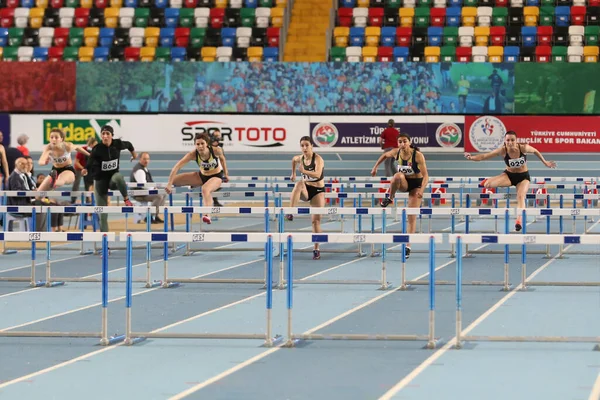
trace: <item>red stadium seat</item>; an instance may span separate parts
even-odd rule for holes
[[[383,46],[378,48],[378,55],[377,60],[380,62],[392,62],[393,60],[393,47],[392,47]]]
[[[384,9],[382,8],[369,8],[369,21],[368,25],[371,26],[382,26],[384,17]]]
[[[125,61],[133,62],[134,61],[139,61],[140,59],[140,55],[141,49],[136,47],[126,47],[124,53]]]

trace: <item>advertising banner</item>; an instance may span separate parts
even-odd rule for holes
[[[308,118],[291,116],[267,116],[199,115],[133,115],[122,114],[118,115],[12,115],[13,131],[28,134],[30,138],[29,146],[33,149],[41,149],[49,140],[49,133],[54,128],[63,129],[66,134],[66,140],[78,144],[85,144],[90,136],[99,135],[100,129],[104,124],[110,124],[115,130],[115,137],[131,141],[137,149],[147,151],[182,152],[191,151],[194,147],[194,138],[196,133],[211,133],[218,128],[223,136],[224,147],[227,152],[289,152],[298,151],[300,138],[308,134]]]
[[[313,141],[319,152],[381,152],[379,137],[387,125],[388,119],[393,118],[395,122],[395,128],[410,135],[413,144],[425,151],[462,151],[463,143],[464,117],[454,116],[416,116],[380,117],[374,116],[370,117],[344,116],[321,116],[317,117],[310,117],[310,130]]]
[[[466,116],[465,121],[466,131],[465,152],[488,152],[502,146],[505,133],[513,129],[517,134],[518,143],[528,143],[542,152],[557,153],[600,153],[600,117],[587,116],[583,117],[559,116],[552,117],[548,116]]]

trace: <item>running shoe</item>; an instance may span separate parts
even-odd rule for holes
[[[320,251],[321,250],[313,250],[313,260],[319,260],[321,258]]]
[[[522,223],[520,219],[518,219],[515,224],[515,231],[519,232],[520,231],[522,230]]]
[[[128,199],[126,199],[125,201],[124,199],[124,204],[129,207],[133,207],[133,206],[132,202]]]
[[[386,207],[392,203],[393,203],[393,200],[389,198],[386,198],[382,200],[380,204],[381,206],[381,207],[385,208]]]
[[[407,246],[405,248],[405,258],[408,259],[410,258],[411,250],[411,248]]]
[[[287,214],[285,218],[289,221],[293,221],[294,217],[292,214]]]
[[[202,221],[207,224],[211,224],[212,222],[210,216],[206,215],[205,214],[202,218]]]

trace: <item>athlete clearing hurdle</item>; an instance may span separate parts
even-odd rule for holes
[[[492,152],[476,155],[465,153],[465,158],[474,161],[481,161],[498,156],[502,157],[507,167],[502,174],[484,180],[479,184],[486,188],[508,187],[515,186],[517,191],[517,215],[515,225],[515,231],[521,231],[524,221],[521,220],[522,210],[526,208],[525,199],[527,193],[529,189],[531,178],[528,170],[527,161],[527,153],[535,154],[547,168],[556,168],[556,162],[552,161],[547,161],[537,149],[527,144],[521,144],[517,143],[517,134],[513,131],[508,131],[505,135],[503,145]]]

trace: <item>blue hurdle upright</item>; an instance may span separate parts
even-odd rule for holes
[[[125,335],[108,337],[108,276],[109,272],[108,263],[108,242],[115,239],[115,233],[85,233],[75,232],[71,233],[57,232],[10,232],[8,233],[0,233],[0,240],[18,242],[28,241],[34,244],[38,242],[75,241],[101,241],[103,250],[102,265],[102,297],[101,328],[100,332],[80,332],[38,331],[20,331],[8,329],[0,330],[0,337],[51,337],[92,338],[100,338],[100,344],[105,346],[114,344],[124,340]]]

